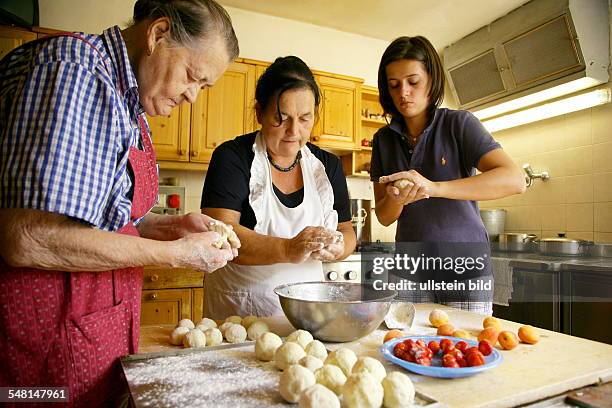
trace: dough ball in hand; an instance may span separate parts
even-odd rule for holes
[[[183,319],[179,321],[178,326],[181,327],[186,327],[190,329],[194,329],[195,328],[195,324],[189,319]]]
[[[323,366],[323,361],[317,358],[310,355],[306,355],[306,356],[299,360],[299,364],[308,369],[314,373],[317,370]]]
[[[305,347],[305,351],[307,355],[310,355],[319,359],[323,361],[327,358],[328,354],[324,344],[318,340],[314,340]]]
[[[352,374],[356,374],[366,372],[372,375],[379,382],[383,380],[386,375],[386,371],[384,367],[381,362],[371,357],[360,357],[352,368]]]
[[[255,354],[257,358],[261,361],[270,361],[274,359],[275,352],[282,344],[282,339],[276,334],[271,332],[267,332],[258,337],[255,344]]]
[[[315,384],[305,390],[300,397],[299,402],[299,408],[340,408],[340,402],[337,396],[331,390],[320,384]]]
[[[347,377],[351,374],[353,366],[357,362],[357,357],[355,353],[351,350],[347,348],[340,348],[336,350],[331,352],[325,360],[325,364],[329,364],[338,366],[343,372]]]
[[[208,328],[204,333],[206,337],[206,345],[209,346],[214,346],[219,345],[223,342],[223,337],[221,331],[217,328]]]
[[[340,395],[347,378],[343,372],[338,366],[325,364],[324,366],[319,369],[315,373],[315,377],[317,382],[333,391],[336,395]]]
[[[220,236],[220,240],[212,244],[216,247],[219,249],[222,248],[225,243],[229,244],[233,248],[238,248],[240,245],[240,241],[238,237],[233,228],[222,222],[216,220],[215,223],[209,226],[209,231],[217,232]]]
[[[276,351],[274,357],[276,367],[280,369],[280,370],[284,370],[291,365],[298,364],[299,360],[305,356],[305,352],[302,347],[298,344],[293,342],[284,342]]]
[[[206,345],[206,336],[201,330],[193,328],[184,336],[183,343],[184,347],[189,348],[204,348]]]
[[[407,179],[398,179],[400,180],[396,180],[393,184],[393,186],[401,190],[406,188],[411,187],[415,184],[414,183]]]
[[[288,342],[294,342],[300,345],[303,349],[312,341],[313,341],[313,337],[312,334],[307,331],[303,330],[297,330],[293,332],[286,338],[287,343]]]
[[[257,340],[258,337],[264,333],[268,332],[270,331],[268,326],[265,322],[261,321],[256,321],[249,326],[247,330],[247,335],[250,340]]]
[[[180,326],[174,329],[170,336],[170,343],[174,345],[182,345],[183,343],[183,339],[185,336],[190,330],[188,327]]]
[[[404,408],[411,407],[414,401],[415,395],[414,385],[408,376],[400,372],[391,372],[382,380],[382,384],[384,391],[384,406],[388,408]]]
[[[350,375],[342,388],[342,396],[343,404],[349,407],[360,408],[380,408],[383,402],[384,392],[383,385],[370,374],[364,372],[357,374]]]
[[[238,324],[234,324],[228,328],[225,332],[225,337],[228,342],[233,343],[241,343],[246,341],[247,334],[246,330],[242,325]]]
[[[279,391],[281,395],[287,402],[296,403],[299,401],[301,395],[306,389],[315,384],[315,379],[314,375],[311,371],[300,365],[295,364],[288,367],[283,373],[280,378],[279,385]]]

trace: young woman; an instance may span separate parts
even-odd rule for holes
[[[374,135],[371,168],[371,179],[374,185],[377,218],[385,226],[397,221],[396,242],[427,243],[429,248],[437,247],[436,254],[441,248],[452,249],[453,245],[430,245],[442,243],[456,243],[455,249],[463,248],[472,255],[476,255],[484,248],[488,248],[488,236],[480,218],[477,201],[495,199],[523,192],[525,185],[523,174],[482,125],[470,112],[439,108],[443,100],[445,79],[441,61],[433,46],[425,37],[401,37],[393,41],[384,52],[379,66],[378,79],[380,102],[385,112],[393,117],[390,123]],[[492,293],[464,293],[460,296],[456,293],[440,291],[420,291],[409,294],[415,301],[436,301],[450,303],[456,306],[490,314]],[[465,276],[491,278],[490,268],[488,264],[477,274],[465,275],[436,271],[433,275],[436,279],[461,280]],[[407,179],[405,189],[394,186],[395,180]]]

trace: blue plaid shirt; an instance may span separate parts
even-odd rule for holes
[[[91,45],[81,40],[66,36],[26,44],[0,61],[0,208],[19,208],[34,209],[56,213],[80,220],[103,230],[116,231],[130,221],[132,183],[127,165],[130,145],[136,146],[140,139],[137,117],[142,111],[138,95],[137,82],[129,62],[126,48],[118,26],[107,29],[102,35],[82,35]]]

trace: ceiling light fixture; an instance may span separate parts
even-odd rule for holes
[[[491,119],[482,122],[485,128],[490,132],[494,132],[554,117],[604,104],[611,102],[612,96],[611,91],[608,87],[607,89],[599,89],[581,94],[561,99],[508,114]]]

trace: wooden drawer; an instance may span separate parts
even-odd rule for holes
[[[182,318],[192,318],[191,314],[192,300],[192,289],[165,289],[163,290],[144,290],[142,293],[141,325],[158,324],[177,324]]]
[[[203,288],[193,288],[192,291],[192,321],[197,324],[198,322],[202,320],[203,316],[203,302],[204,292]]]
[[[203,285],[204,273],[189,269],[179,268],[174,269],[162,268],[144,268],[144,274],[143,289],[157,289],[180,288],[187,288],[202,287]]]

